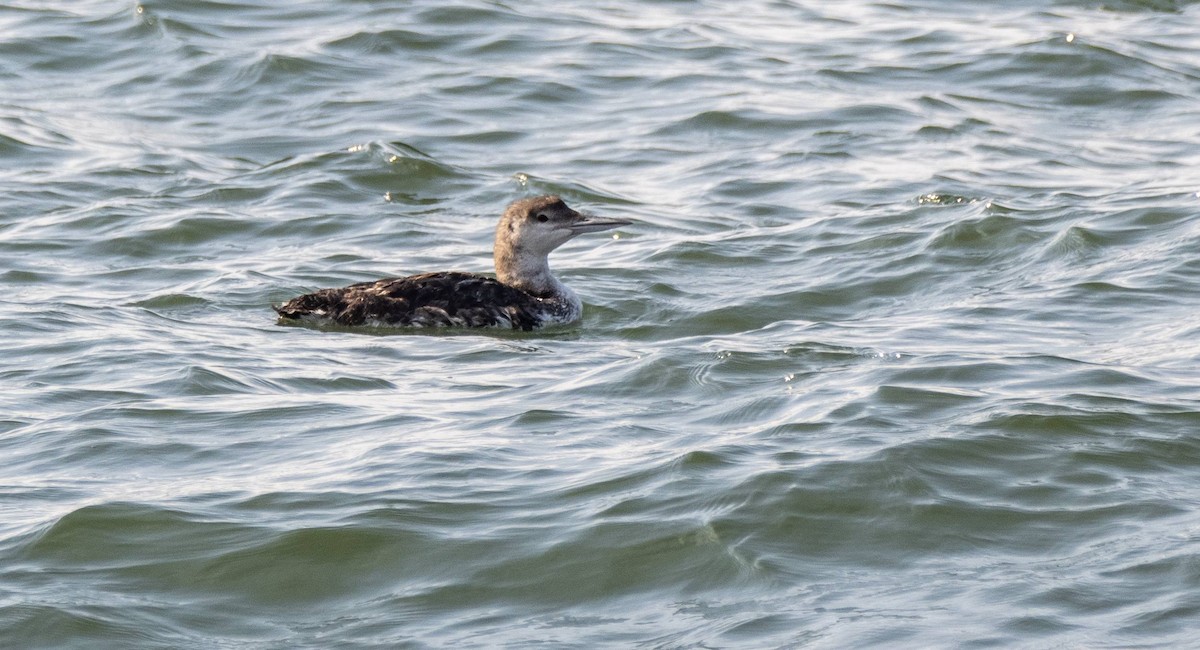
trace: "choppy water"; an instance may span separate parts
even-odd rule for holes
[[[1167,0],[612,2],[608,3],[149,1],[21,2],[0,6],[0,642],[4,648],[612,647],[1156,647],[1193,643],[1200,605],[1200,6]],[[552,261],[587,303],[580,327],[541,334],[373,335],[276,326],[269,305],[314,288],[435,269],[490,270],[491,226],[506,201],[545,191],[636,226],[571,242]]]

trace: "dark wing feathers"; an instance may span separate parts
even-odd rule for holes
[[[355,284],[344,288],[322,290],[295,298],[276,309],[282,318],[327,320],[340,325],[357,326],[373,322],[400,327],[409,326],[443,326],[490,327],[511,325],[513,329],[531,330],[540,324],[538,299],[520,290],[503,284],[493,278],[462,272],[438,272]]]

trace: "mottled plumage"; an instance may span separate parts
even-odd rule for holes
[[[344,288],[322,290],[293,299],[277,309],[280,316],[287,319],[327,322],[348,326],[423,327],[510,327],[514,329],[530,330],[540,325],[546,318],[545,301],[520,290],[503,284],[493,278],[462,272],[438,272],[350,285]]]
[[[342,288],[320,290],[294,299],[275,309],[282,320],[351,326],[413,327],[496,327],[529,330],[547,325],[573,322],[581,316],[582,304],[577,296],[550,273],[547,254],[576,235],[627,225],[629,221],[588,217],[571,209],[555,195],[518,200],[507,208],[496,229],[494,255],[497,279],[465,272],[440,272],[355,284]]]

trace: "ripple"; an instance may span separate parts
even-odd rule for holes
[[[0,646],[311,646],[713,646],[1187,646],[1194,616],[1197,430],[1196,221],[1194,98],[1200,63],[1188,2],[1128,1],[947,12],[940,2],[459,6],[167,1],[119,6],[0,8],[0,80],[0,248],[8,265],[0,273],[0,460],[5,470],[0,498]],[[578,238],[553,254],[552,265],[586,302],[580,326],[532,335],[376,333],[277,327],[268,305],[306,289],[434,269],[490,270],[491,230],[504,203],[528,193],[558,193],[585,210],[635,220],[615,238]]]
[[[985,215],[978,217],[968,218],[945,227],[929,244],[932,249],[951,251],[976,251],[998,255],[1007,254],[1011,249],[1039,241],[1043,236],[1028,223],[1019,218],[1002,215]]]

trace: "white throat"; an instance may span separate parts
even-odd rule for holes
[[[517,248],[499,246],[499,241],[494,255],[496,264],[497,278],[505,284],[522,290],[539,298],[547,308],[549,321],[556,323],[568,323],[579,319],[582,314],[582,302],[575,292],[556,278],[550,270],[547,255],[531,255]]]
[[[551,273],[547,255],[531,254],[518,248],[498,246],[494,254],[498,279],[505,284],[519,288],[529,293],[539,296],[547,296],[560,293],[568,289]]]

